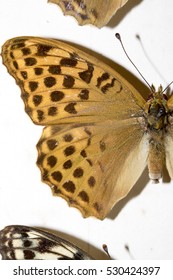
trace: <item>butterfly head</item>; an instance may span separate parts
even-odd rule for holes
[[[169,109],[167,105],[167,96],[163,93],[163,89],[161,85],[159,87],[157,92],[152,84],[151,88],[152,90],[147,100],[145,108],[145,116],[147,120],[147,124],[150,129],[153,130],[161,130],[165,128],[167,126],[168,122],[168,117]]]

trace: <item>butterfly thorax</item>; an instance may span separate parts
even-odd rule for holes
[[[164,130],[168,124],[168,120],[169,110],[167,104],[167,99],[165,94],[163,94],[161,90],[158,90],[158,92],[153,92],[149,97],[146,103],[145,108],[145,117],[147,122],[147,126],[148,130],[154,130],[158,131],[160,130]]]

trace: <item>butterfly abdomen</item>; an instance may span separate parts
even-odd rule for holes
[[[162,176],[162,172],[163,166],[165,162],[165,149],[163,139],[161,136],[159,140],[155,138],[151,138],[149,142],[149,146],[148,163],[149,175],[150,179],[157,183],[158,181]]]

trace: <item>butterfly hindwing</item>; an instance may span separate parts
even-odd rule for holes
[[[45,128],[41,138],[37,146],[39,155],[37,163],[42,173],[42,180],[50,185],[54,195],[58,195],[66,199],[69,205],[76,207],[81,211],[84,217],[92,215],[98,218],[103,219],[112,208],[114,204],[128,193],[142,172],[146,165],[147,151],[147,144],[142,139],[142,132],[136,120],[119,123],[116,122],[82,126],[84,125],[65,126],[61,128],[58,126],[50,126]]]
[[[2,256],[2,259],[7,260],[25,260],[29,259],[46,260],[86,260],[93,259],[89,255],[74,245],[67,241],[55,235],[42,230],[30,227],[18,225],[6,226],[1,232],[0,230],[0,252]]]
[[[70,15],[75,17],[79,24],[79,25],[92,24],[100,28],[107,24],[111,18],[116,12],[116,11],[124,5],[128,0],[76,0],[48,0],[48,2],[54,3],[60,6],[62,10],[65,15]]]

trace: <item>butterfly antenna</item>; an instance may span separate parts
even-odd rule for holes
[[[148,86],[153,93],[153,89],[152,87],[145,78],[134,63],[129,56],[125,48],[121,39],[121,37],[119,33],[116,33],[115,36],[120,42],[125,54],[126,54],[126,55],[128,59],[135,68],[139,74]]]
[[[126,243],[125,248],[131,258],[131,259],[135,259],[134,258],[131,253],[130,250],[129,246],[128,246]]]
[[[151,59],[148,55],[148,54],[145,49],[143,43],[139,34],[136,34],[136,38],[139,42],[144,53],[144,54],[148,61],[152,66],[155,71],[166,84],[167,84],[167,82],[160,72],[159,72],[157,67],[155,65]]]
[[[111,257],[108,250],[108,246],[105,244],[103,244],[102,247],[103,249],[110,259],[111,259]]]
[[[173,81],[171,81],[162,92],[163,94],[166,90],[167,92],[167,89],[171,86],[169,85],[173,84]]]

